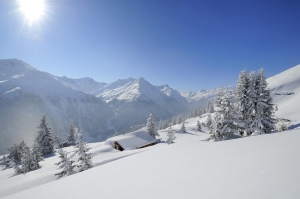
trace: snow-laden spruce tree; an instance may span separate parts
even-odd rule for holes
[[[235,98],[232,89],[228,88],[227,91],[220,99],[217,103],[215,107],[215,117],[214,119],[216,123],[216,127],[213,132],[213,135],[211,136],[211,140],[223,140],[227,139],[237,132],[237,120],[236,116],[237,116],[236,112],[235,103]]]
[[[218,90],[217,98],[215,100],[214,107],[214,111],[215,113],[217,108],[218,110],[218,107],[221,107],[222,100],[224,95],[224,89],[223,87],[219,87]]]
[[[39,146],[38,147],[37,143],[34,143],[31,154],[33,160],[34,168],[38,168],[40,167],[39,162],[43,160],[44,160],[43,155],[40,151]]]
[[[247,102],[247,110],[244,114],[244,136],[251,135],[252,133],[252,127],[251,127],[255,117],[256,113],[255,109],[256,109],[257,96],[256,87],[256,76],[255,72],[251,71],[248,77]]]
[[[273,107],[274,105],[272,99],[270,95],[270,91],[267,87],[267,84],[266,79],[264,75],[264,70],[260,69],[257,74],[256,78],[255,89],[256,93],[256,97],[255,110],[254,108],[255,115],[254,120],[251,125],[251,128],[253,133],[251,134],[259,134],[268,133],[276,129],[275,124],[275,120],[273,116],[274,109]]]
[[[19,149],[19,145],[15,144],[14,144],[8,148],[9,153],[7,157],[8,160],[6,161],[10,162],[12,161],[16,163],[17,164],[19,164],[21,160],[21,154]]]
[[[173,141],[176,139],[175,132],[172,131],[171,127],[170,125],[168,130],[166,142],[169,144],[175,143]]]
[[[35,142],[38,146],[41,151],[40,152],[44,155],[51,153],[54,151],[53,141],[53,137],[51,131],[50,133],[50,129],[48,126],[46,122],[46,118],[44,114],[38,127],[39,130],[36,135]]]
[[[64,177],[62,176],[68,175],[73,172],[75,165],[73,165],[74,161],[70,159],[72,158],[70,157],[68,157],[66,152],[61,148],[58,150],[59,156],[59,157],[61,160],[57,163],[54,164],[60,167],[58,168],[62,170],[62,171],[58,173],[54,174],[59,177]]]
[[[238,78],[236,87],[235,91],[235,95],[237,110],[239,123],[241,123],[242,128],[240,128],[238,129],[241,135],[246,134],[247,134],[248,128],[245,128],[246,121],[248,117],[248,115],[247,113],[249,108],[248,104],[249,100],[248,94],[249,82],[249,78],[247,73],[246,70],[242,70],[244,71],[241,71]]]
[[[73,123],[72,121],[69,126],[67,138],[68,143],[70,144],[74,144],[76,143],[75,130]]]
[[[217,125],[214,119],[209,120],[211,121],[209,127],[208,125],[209,130],[209,134],[214,134],[215,130],[216,132],[216,127]]]
[[[207,117],[206,124],[207,127],[210,127],[212,123],[212,120],[211,115],[210,113]]]
[[[186,129],[183,121],[181,128],[181,131],[185,133],[186,131]]]
[[[158,135],[155,123],[154,124],[154,119],[151,113],[150,112],[150,116],[147,120],[146,128],[146,132],[151,136],[155,138],[157,137],[155,136],[159,136]]]
[[[79,129],[75,128],[75,132],[77,140],[76,141],[76,149],[74,155],[75,160],[76,162],[77,172],[81,172],[90,168],[93,167],[92,160],[91,162],[92,157],[90,153],[88,153],[88,152],[90,148],[87,147],[87,143],[86,142],[82,142],[82,134],[78,132],[78,130]]]
[[[27,147],[25,148],[24,149],[22,153],[21,164],[20,171],[18,172],[25,173],[26,173],[35,169],[35,164],[34,164],[32,156],[29,148]],[[14,171],[17,172],[17,170]]]
[[[197,124],[197,130],[200,131],[201,131],[201,125],[198,119]]]
[[[5,164],[6,168],[10,168],[10,161],[11,161],[8,157],[4,155],[3,158],[3,163]]]
[[[56,143],[56,147],[59,148],[63,147],[63,143],[64,141],[62,140],[64,139],[59,136],[55,136],[53,140],[54,146]]]

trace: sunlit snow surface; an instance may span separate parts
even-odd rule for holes
[[[187,134],[180,131],[181,124],[172,127],[176,133],[176,143],[169,145],[162,143],[147,148],[136,150],[128,150],[121,152],[114,150],[109,144],[101,143],[90,144],[93,160],[95,167],[84,172],[56,180],[54,173],[58,172],[54,163],[58,161],[58,157],[51,157],[42,162],[42,169],[22,175],[14,176],[12,169],[0,171],[0,197],[11,198],[100,198],[232,198],[300,198],[300,192],[299,186],[300,180],[300,158],[297,154],[300,149],[299,141],[300,137],[300,130],[291,130],[283,132],[240,138],[219,142],[211,142],[205,141],[209,135],[204,132],[196,132],[197,117],[186,121]],[[165,140],[167,130],[162,130],[160,139]]]

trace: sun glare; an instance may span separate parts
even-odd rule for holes
[[[39,21],[42,17],[45,11],[45,0],[18,0],[19,8],[21,12],[25,15],[26,19],[30,24],[35,21]]]

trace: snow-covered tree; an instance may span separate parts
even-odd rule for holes
[[[212,123],[212,120],[211,115],[210,113],[207,117],[206,124],[207,127],[210,127]]]
[[[237,121],[235,109],[234,103],[235,105],[235,98],[233,93],[231,89],[229,88],[225,94],[221,94],[220,96],[222,96],[218,101],[216,100],[218,104],[215,105],[215,117],[214,119],[216,123],[216,127],[213,132],[213,134],[211,137],[212,140],[223,140],[227,139],[235,133],[237,132],[237,125],[236,121]]]
[[[64,139],[59,136],[55,136],[53,140],[53,142],[56,146],[57,148],[61,148],[63,146],[63,142],[65,142],[62,140]]]
[[[257,96],[256,87],[256,76],[255,72],[252,71],[248,76],[248,81],[247,98],[247,108],[246,112],[242,113],[243,115],[244,121],[243,119],[244,125],[244,131],[243,135],[245,136],[253,134],[252,133],[252,127],[251,127],[255,117],[256,113],[255,109],[256,109]]]
[[[19,145],[15,144],[14,144],[8,148],[9,153],[7,157],[9,160],[9,162],[12,161],[16,163],[17,164],[19,164],[21,160],[21,154],[19,149]]]
[[[34,143],[32,150],[32,151],[31,155],[33,160],[34,168],[38,168],[40,167],[39,162],[43,160],[44,160],[43,155],[40,151],[39,146],[38,147],[37,143]]]
[[[34,166],[33,159],[31,155],[30,149],[27,147],[25,148],[24,149],[22,153],[21,164],[20,172],[22,173],[26,173],[32,170],[34,170]]]
[[[77,143],[76,142],[75,133],[75,129],[72,121],[69,126],[69,128],[67,138],[68,143],[73,144]]]
[[[197,121],[197,130],[200,131],[201,131],[201,125],[199,121]]]
[[[175,139],[176,139],[175,132],[172,131],[171,127],[170,125],[168,130],[166,142],[169,144],[172,144]]]
[[[48,126],[46,122],[46,118],[44,114],[38,127],[39,131],[38,130],[35,140],[35,144],[36,142],[38,146],[41,151],[40,152],[44,155],[51,153],[54,151],[53,142],[53,137],[51,131],[50,133],[50,129]]]
[[[77,139],[76,144],[76,148],[75,153],[74,155],[77,160],[76,163],[77,163],[76,165],[78,169],[78,170],[76,171],[81,172],[90,168],[93,167],[92,160],[91,162],[92,157],[90,153],[88,153],[88,152],[90,148],[87,147],[87,143],[86,142],[82,142],[82,134],[78,132],[78,130],[79,129],[75,128],[76,137]]]
[[[146,128],[146,132],[151,136],[155,138],[158,134],[157,131],[154,121],[154,119],[151,113],[150,112],[150,116],[147,120]]]
[[[173,116],[172,119],[171,124],[172,122],[172,126],[173,125],[177,124],[177,116]]]
[[[10,167],[14,169],[15,174],[17,174],[21,173],[21,170],[17,163],[13,162],[15,161],[10,161]]]
[[[249,130],[247,123],[248,116],[249,102],[249,77],[247,74],[246,70],[244,70],[240,72],[237,82],[235,93],[236,104],[238,116],[237,115],[240,124],[241,123],[242,128],[239,128],[240,135],[241,134],[248,134]]]
[[[3,157],[3,161],[6,167],[6,168],[10,168],[11,167],[10,162],[11,164],[11,161],[8,157],[4,155]]]
[[[216,127],[217,125],[214,119],[209,120],[211,121],[209,127],[208,125],[209,130],[209,134],[212,134],[213,135],[216,130]]]
[[[60,167],[58,168],[62,170],[62,171],[58,173],[54,174],[57,175],[59,177],[64,177],[62,176],[68,175],[73,172],[75,165],[73,165],[74,161],[69,157],[68,157],[66,152],[65,152],[62,148],[58,150],[59,156],[60,160],[61,159],[58,163],[54,164]]]
[[[179,124],[183,122],[184,120],[184,116],[181,114],[177,116],[177,122],[175,123]]]
[[[267,87],[267,84],[266,79],[264,75],[264,70],[260,69],[257,74],[255,84],[255,93],[256,99],[254,103],[254,110],[253,108],[254,116],[253,121],[251,125],[252,134],[259,134],[268,133],[276,129],[275,124],[275,120],[273,117],[274,108],[273,107],[274,105],[272,99],[270,95],[270,91]]]
[[[181,129],[182,132],[186,132],[186,129],[183,121],[181,128]]]
[[[222,87],[221,86],[218,90],[218,94],[216,100],[215,98],[214,108],[214,112],[215,112],[217,108],[218,110],[218,107],[221,107],[222,100],[224,93],[224,88]]]
[[[15,172],[24,173],[28,173],[26,172],[32,171],[39,168],[39,161],[43,160],[42,155],[39,151],[38,146],[36,145],[34,145],[32,152],[25,144],[22,152],[21,165],[21,166],[19,169],[17,165],[15,168]]]

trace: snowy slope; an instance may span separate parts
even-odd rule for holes
[[[268,85],[272,92],[272,96],[274,101],[278,106],[278,110],[276,114],[277,115],[282,118],[284,118],[294,120],[300,120],[299,116],[300,108],[299,104],[300,100],[300,65],[298,65],[285,71],[281,73],[267,79]],[[284,94],[289,92],[289,95]]]
[[[47,166],[53,163],[55,158],[44,161],[42,169],[27,174],[14,176],[11,169],[0,171],[0,196],[8,199],[17,198],[100,198],[192,198],[231,198],[235,199],[270,198],[300,198],[300,192],[298,188],[300,181],[300,171],[298,167],[300,163],[300,157],[292,155],[299,150],[300,129],[283,132],[235,139],[219,142],[209,142],[204,140],[210,135],[195,130],[197,118],[186,120],[187,133],[181,133],[180,125],[172,126],[177,138],[174,144],[170,145],[163,143],[140,150],[128,150],[120,152],[114,150],[104,143],[91,145],[94,157],[93,161],[97,162],[96,167],[83,172],[56,180],[51,175],[56,172],[54,167]],[[48,175],[46,183],[40,178],[36,178],[43,172],[43,175]],[[164,140],[167,129],[159,132]],[[101,165],[101,159],[106,163]],[[37,186],[38,182],[44,185]]]
[[[123,86],[135,80],[132,78],[128,78],[126,79],[120,79],[111,83],[110,83],[98,90],[94,92],[94,95],[97,96],[104,92],[108,92],[109,91]]]
[[[24,62],[14,59],[9,60],[0,60],[0,108],[1,112],[0,119],[0,154],[5,153],[7,148],[14,143],[20,143],[23,139],[29,144],[31,144],[38,125],[43,114],[45,114],[48,123],[51,128],[54,135],[58,135],[64,138],[67,131],[68,126],[71,120],[75,123],[75,125],[85,132],[84,138],[90,140],[103,140],[115,133],[115,129],[108,124],[110,118],[114,118],[114,113],[108,105],[100,99],[85,93],[69,85],[64,84],[56,78],[47,73],[36,70]]]

